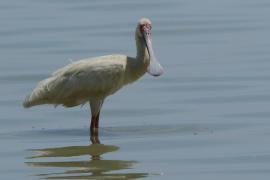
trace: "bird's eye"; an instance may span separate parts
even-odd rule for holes
[[[145,31],[145,25],[143,24],[144,25],[140,25],[140,31],[143,32]]]
[[[142,32],[149,31],[153,28],[152,27],[150,24],[142,24],[140,27],[140,31]]]

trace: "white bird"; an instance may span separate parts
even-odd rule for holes
[[[136,28],[135,35],[137,50],[137,56],[134,58],[124,55],[110,55],[98,57],[79,60],[71,63],[53,73],[51,77],[41,81],[38,84],[26,98],[22,105],[26,108],[37,105],[45,104],[62,105],[66,107],[72,107],[83,104],[89,101],[92,115],[91,120],[90,131],[93,132],[98,130],[100,111],[105,98],[108,96],[113,94],[125,85],[134,82],[147,72],[154,76],[160,76],[163,72],[163,68],[154,56],[151,40],[151,30],[152,26],[150,20],[146,18],[142,18],[138,23]]]

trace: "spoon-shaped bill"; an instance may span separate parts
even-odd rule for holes
[[[147,70],[148,73],[154,76],[160,76],[164,72],[163,68],[156,58],[153,51],[150,35],[148,33],[144,33],[144,37],[146,44],[147,49],[150,57],[150,62],[148,67]]]

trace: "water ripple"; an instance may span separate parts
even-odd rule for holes
[[[188,92],[207,91],[205,92],[214,91],[219,91],[238,90],[245,89],[249,87],[250,86],[245,85],[229,84],[200,84],[196,85],[192,84],[193,85],[187,84],[183,84],[185,85],[174,85],[162,86],[158,88],[154,87],[149,89],[155,89],[155,91],[172,92]]]
[[[23,83],[28,82],[36,82],[41,80],[49,76],[47,75],[49,74],[10,74],[8,75],[0,75],[0,82],[10,83],[11,82],[25,82]]]
[[[161,78],[157,81],[154,81],[150,79],[148,79],[144,80],[148,83],[156,83],[160,84],[169,83],[177,84],[184,83],[216,83],[229,82],[227,83],[236,82],[250,82],[257,81],[255,82],[262,81],[268,81],[270,80],[270,76],[266,75],[262,76],[263,75],[253,76],[248,75],[246,76],[198,76],[174,77],[165,77]]]
[[[270,117],[270,112],[266,112],[262,111],[264,112],[255,112],[239,113],[227,114],[223,115],[224,117],[237,118],[257,118],[255,119],[260,118],[265,118],[269,119]]]
[[[169,2],[171,3],[159,2],[145,2],[147,1],[133,3],[124,1],[119,2],[115,1],[117,2],[95,3],[94,3],[90,5],[83,4],[85,5],[78,5],[74,7],[74,6],[67,9],[74,11],[74,10],[81,11],[90,11],[88,10],[95,11],[115,11],[119,10],[124,12],[125,11],[130,11],[130,9],[131,7],[133,11],[136,10],[147,10],[154,9],[162,7],[162,8],[167,7],[171,7],[175,5],[175,3]]]
[[[99,130],[100,138],[124,138],[139,137],[156,136],[160,136],[178,134],[187,135],[208,134],[212,134],[213,132],[217,132],[229,130],[242,128],[252,126],[255,124],[241,123],[202,123],[204,124],[196,123],[192,123],[186,124],[182,123],[180,124],[169,124],[155,125],[155,124],[139,126],[129,126],[107,127],[101,127]],[[50,138],[48,137],[67,136],[75,137],[82,136],[86,137],[89,136],[89,128],[84,128],[82,129],[47,129],[26,131],[9,133],[7,134],[1,134],[4,136],[8,137],[8,136],[13,138],[19,136],[36,136]]]
[[[265,102],[270,102],[270,94],[260,94],[256,95],[243,95],[227,96],[203,97],[199,98],[189,99],[183,100],[183,102],[188,103],[194,103],[198,104],[203,103],[248,103]]]

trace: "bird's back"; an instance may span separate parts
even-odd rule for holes
[[[127,56],[121,55],[110,55],[108,56],[104,56],[76,61],[61,68],[54,72],[52,76],[38,83],[36,87],[27,97],[24,102],[24,107],[30,107],[35,105],[44,104],[61,104],[65,106],[70,107],[78,105],[84,103],[92,98],[100,98],[105,97],[115,92],[123,86],[125,82],[125,78],[127,61]]]

